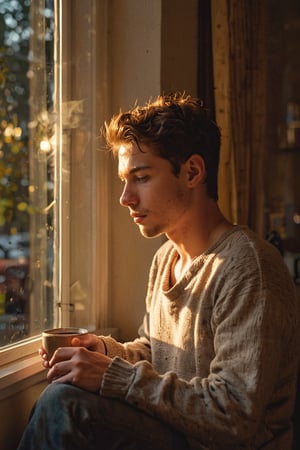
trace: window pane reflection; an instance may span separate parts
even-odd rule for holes
[[[52,325],[52,249],[54,173],[53,160],[53,129],[51,116],[53,96],[53,0],[0,0],[0,80],[0,347],[39,333],[43,327]]]

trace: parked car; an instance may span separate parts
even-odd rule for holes
[[[27,336],[28,330],[29,296],[30,295],[28,283],[29,277],[29,233],[19,233],[12,235],[0,235],[0,346],[7,345]]]

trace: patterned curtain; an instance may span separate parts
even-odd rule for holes
[[[214,78],[216,118],[222,132],[222,144],[219,180],[220,206],[226,217],[236,223],[247,224],[258,232],[262,232],[264,219],[264,208],[263,179],[265,144],[265,75],[266,71],[265,50],[265,12],[266,2],[262,0],[212,0],[211,4],[212,30],[212,46]]]

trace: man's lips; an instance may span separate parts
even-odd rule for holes
[[[144,213],[135,212],[131,212],[130,215],[134,221],[135,223],[139,224],[146,216],[146,214]]]

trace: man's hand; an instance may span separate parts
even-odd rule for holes
[[[98,392],[101,385],[103,375],[111,362],[111,358],[99,352],[89,350],[83,347],[64,347],[56,350],[52,358],[49,362],[49,370],[47,376],[49,383],[69,383],[91,392]]]
[[[93,334],[85,334],[85,335],[74,337],[72,341],[72,346],[77,347],[81,346],[93,351],[99,352],[100,353],[105,354],[106,352],[105,346],[101,338]],[[43,360],[43,364],[45,368],[49,368],[49,360],[48,355],[44,348],[42,347],[38,349],[39,353],[39,354]]]
[[[105,347],[102,339],[95,335],[91,334],[86,334],[72,339],[72,347],[63,347],[56,350],[50,361],[44,347],[39,348],[39,353],[43,360],[43,367],[50,369],[46,377],[50,383],[69,383],[92,392],[98,391],[101,384],[103,374],[112,360],[105,355]]]

